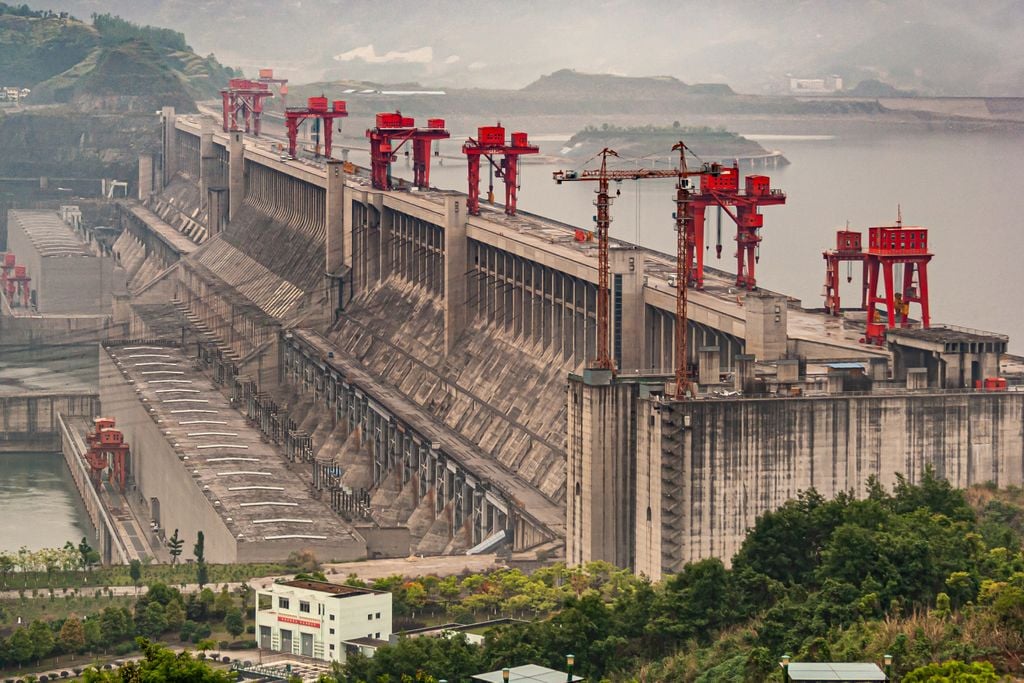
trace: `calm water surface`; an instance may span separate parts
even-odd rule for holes
[[[934,257],[929,270],[933,322],[947,322],[1010,334],[1012,351],[1024,354],[1024,317],[1015,301],[1024,287],[1024,223],[1014,201],[1024,178],[1022,138],[998,134],[889,134],[871,137],[836,134],[832,136],[767,136],[763,146],[781,149],[793,164],[784,168],[767,170],[774,185],[789,194],[786,206],[764,208],[765,226],[757,275],[761,285],[801,298],[806,306],[820,307],[825,268],[821,252],[834,243],[834,231],[849,222],[852,229],[865,231],[868,226],[892,224],[901,205],[905,225],[927,226]],[[668,252],[674,251],[672,181],[624,181],[613,207],[612,235]],[[523,164],[519,208],[583,227],[592,227],[594,183],[566,183],[558,187],[550,178],[554,166]],[[465,164],[448,159],[431,170],[432,185],[465,191]],[[726,224],[723,228],[723,260],[716,263],[713,248],[706,257],[709,265],[735,271],[732,248],[735,231]],[[853,284],[843,286],[847,303],[859,299],[856,273]],[[457,153],[458,144],[451,142],[441,149],[445,154]],[[398,175],[410,175],[401,159],[394,169]],[[707,226],[713,244],[715,219],[712,211]],[[482,172],[481,192],[486,193],[486,172]],[[364,155],[353,153],[353,161],[365,163]],[[495,182],[496,195],[504,188]]]
[[[86,515],[62,456],[58,454],[12,453],[0,455],[0,551],[16,551],[23,545],[32,550],[49,547],[59,547],[71,539],[76,545],[83,536],[91,536]]]

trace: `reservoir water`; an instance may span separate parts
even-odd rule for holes
[[[92,534],[72,478],[61,455],[49,453],[0,453],[0,552],[14,552],[24,545],[31,550],[63,546],[70,539],[76,545],[83,536],[91,538]]]
[[[1024,251],[1024,226],[1014,199],[1024,172],[1021,137],[998,134],[911,133],[870,136],[836,134],[800,136],[764,135],[764,147],[781,150],[793,164],[758,172],[772,176],[772,185],[787,192],[787,205],[767,208],[757,277],[764,287],[798,297],[809,307],[820,307],[824,273],[823,250],[835,244],[835,230],[850,222],[851,229],[865,231],[871,226],[894,224],[901,206],[904,224],[927,227],[934,257],[929,270],[933,322],[945,322],[1010,334],[1010,351],[1024,353],[1024,317],[1011,301],[1024,287],[1020,256]],[[623,181],[613,207],[612,234],[672,254],[675,242],[671,216],[674,206],[671,180]],[[557,166],[523,163],[519,205],[522,210],[544,215],[581,227],[592,228],[594,183],[554,183],[550,174]],[[466,191],[465,163],[445,158],[443,166],[433,165],[430,178],[434,186]],[[727,217],[723,226],[723,260],[715,261],[713,247],[706,256],[707,264],[735,273],[733,250],[735,230]],[[855,267],[853,284],[843,284],[844,303],[859,301],[859,273]],[[715,216],[712,210],[708,220],[709,243],[714,244]],[[397,175],[410,176],[402,159],[395,166]],[[458,144],[445,142],[444,154],[457,154]],[[487,192],[487,170],[482,169],[481,192]],[[353,162],[366,163],[365,154],[352,154]],[[500,200],[504,187],[496,180],[495,191]]]

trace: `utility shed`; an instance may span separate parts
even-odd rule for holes
[[[889,679],[875,663],[790,663],[787,670],[788,680],[792,681],[813,682],[839,681],[864,683],[876,681],[888,681]]]
[[[112,292],[114,288],[114,259],[97,256],[61,218],[57,212],[49,210],[10,210],[8,216],[8,251],[14,254],[18,265],[24,265],[30,280],[31,295],[40,314],[110,314],[112,305]]]

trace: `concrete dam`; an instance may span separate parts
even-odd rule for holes
[[[666,389],[674,372],[675,257],[612,241],[610,339],[618,375],[591,371],[597,345],[598,267],[595,245],[575,240],[573,226],[522,213],[511,217],[490,207],[470,216],[464,194],[434,189],[374,189],[365,171],[343,162],[283,159],[265,139],[217,131],[212,120],[163,110],[163,153],[139,159],[139,200],[121,203],[115,252],[127,271],[127,297],[115,300],[112,328],[120,338],[176,347],[188,354],[303,483],[318,515],[333,515],[350,531],[344,554],[462,553],[502,548],[523,559],[607,560],[656,578],[702,556],[730,557],[757,516],[813,485],[827,495],[862,488],[870,474],[891,485],[899,472],[913,479],[929,464],[958,486],[987,481],[1019,485],[1024,477],[1021,393],[974,391],[976,378],[1020,377],[1022,364],[1007,354],[1004,335],[945,326],[892,331],[884,346],[862,345],[863,323],[807,309],[779,292],[736,292],[729,274],[707,269],[704,289],[689,293],[688,350],[700,379],[696,398],[677,402]],[[225,534],[225,553],[240,552]],[[174,439],[158,432],[138,439]]]

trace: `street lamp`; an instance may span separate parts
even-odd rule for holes
[[[567,673],[567,683],[572,683],[573,679],[573,669],[575,661],[575,655],[570,653],[566,655]]]
[[[886,652],[883,657],[885,669],[885,674],[888,680],[892,680],[891,669],[892,671],[893,655]]]
[[[789,654],[783,654],[780,659],[780,666],[783,670],[784,681],[788,682],[790,680],[788,674],[788,667],[791,659]]]
[[[510,679],[510,670],[508,667],[504,667],[502,671],[502,678],[505,683],[508,683]]]

